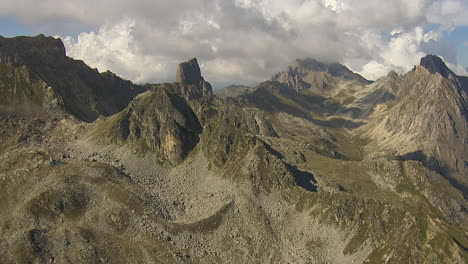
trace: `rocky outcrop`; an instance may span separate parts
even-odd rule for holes
[[[114,114],[124,109],[136,94],[141,93],[144,89],[109,72],[100,74],[96,69],[92,69],[83,62],[74,60],[66,56],[64,45],[60,39],[39,35],[35,37],[24,37],[6,38],[0,37],[0,63],[15,68],[22,67],[27,70],[30,79],[24,82],[42,82],[51,89],[53,93],[63,101],[63,108],[69,113],[86,122],[93,122],[99,115],[108,116]]]
[[[261,136],[262,137],[278,137],[269,120],[266,119],[264,112],[254,108],[242,108],[234,101],[228,99],[221,105],[216,108],[211,110],[211,116],[206,123],[204,130],[203,147],[206,154],[213,164],[220,167],[239,158],[239,153],[243,153],[249,148],[253,137]]]
[[[211,97],[213,93],[211,84],[205,81],[201,74],[200,68],[195,57],[187,62],[184,62],[178,65],[176,76],[176,83],[179,83],[181,85],[180,90],[181,94],[185,99],[190,100],[194,100],[199,99],[204,97],[207,98]]]
[[[196,58],[194,58],[190,60],[179,64],[176,75],[176,82],[178,82],[186,84],[196,84],[194,85],[201,84],[199,83],[203,80],[202,78],[200,69]]]

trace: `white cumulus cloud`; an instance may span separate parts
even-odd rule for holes
[[[141,49],[138,44],[133,35],[133,30],[135,23],[132,19],[127,19],[122,22],[113,26],[104,26],[96,33],[92,32],[79,34],[77,41],[70,37],[65,37],[63,41],[67,51],[67,55],[74,58],[82,59],[90,66],[102,71],[110,69],[125,78],[130,79],[136,82],[145,82],[152,79],[156,80],[160,78],[165,78],[169,75],[164,64],[158,62],[157,58],[155,57],[142,54]]]
[[[369,43],[374,43],[373,50],[375,54],[374,59],[363,66],[360,73],[364,76],[370,79],[376,79],[392,70],[403,73],[410,70],[414,65],[418,64],[421,58],[427,54],[422,49],[423,44],[432,41],[437,41],[440,37],[440,33],[433,31],[425,32],[420,26],[409,32],[404,32],[400,30],[393,30],[387,40],[383,40],[384,37],[375,34],[370,36],[366,35],[362,36],[362,41]]]
[[[467,25],[466,16],[468,8],[465,0],[396,0],[392,1],[372,0],[198,0],[191,1],[179,0],[136,0],[131,2],[123,0],[80,1],[62,0],[49,0],[41,3],[41,9],[36,8],[36,1],[30,0],[7,1],[0,0],[2,7],[0,15],[13,15],[25,23],[43,29],[48,28],[56,34],[63,36],[68,55],[82,60],[101,71],[109,70],[137,82],[155,82],[174,81],[177,63],[195,57],[199,58],[205,78],[218,87],[232,83],[253,84],[265,80],[297,58],[311,57],[327,62],[341,62],[370,79],[375,79],[391,70],[402,72],[409,70],[427,53],[439,53],[457,68],[456,47],[443,43],[441,35],[461,25]],[[75,37],[68,36],[71,27],[75,33],[77,28],[87,29]]]

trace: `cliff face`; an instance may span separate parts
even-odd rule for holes
[[[188,100],[192,100],[199,99],[203,97],[211,97],[213,94],[211,84],[205,81],[203,77],[202,78],[201,73],[196,57],[187,62],[183,62],[178,66],[176,74],[176,83],[181,84],[180,92],[183,97]]]
[[[4,64],[0,64],[0,92],[2,95],[0,98],[0,110],[21,113],[34,116],[41,115],[48,110],[52,110],[54,109],[60,111],[64,107],[62,98],[57,95],[44,81],[32,78],[28,69],[24,66],[16,67]]]
[[[52,93],[63,101],[64,110],[82,120],[88,122],[94,121],[100,115],[108,116],[116,113],[125,108],[135,95],[145,90],[144,89],[109,72],[101,74],[90,68],[81,61],[76,61],[66,56],[62,40],[41,35],[34,37],[0,38],[0,61],[5,67],[22,68],[28,73],[28,83],[42,82],[44,87],[50,87]],[[34,94],[39,95],[46,92],[37,90]]]

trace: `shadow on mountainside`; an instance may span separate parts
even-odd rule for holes
[[[421,162],[423,166],[430,170],[439,174],[449,181],[452,186],[463,192],[465,198],[468,197],[468,187],[458,181],[458,180],[451,177],[452,171],[448,166],[441,161],[432,156],[427,156],[423,151],[420,150],[412,152],[399,156],[397,156],[396,159],[402,161],[409,161],[407,160],[417,161]]]
[[[293,175],[295,179],[297,185],[311,192],[316,192],[317,190],[316,181],[312,173],[298,169],[297,167],[290,164],[284,161],[284,155],[274,149],[269,145],[264,142],[266,148],[270,153],[274,155],[278,158],[283,161],[287,168]]]
[[[291,164],[286,164],[286,165],[289,170],[294,176],[296,180],[296,184],[301,187],[311,192],[317,192],[317,189],[316,182],[312,174],[306,171],[303,171],[294,166],[290,165]]]
[[[357,122],[344,118],[332,115],[346,115],[356,119],[361,113],[361,109],[353,107],[349,108],[341,104],[323,96],[306,94],[299,93],[286,85],[275,82],[271,82],[262,84],[252,92],[242,96],[238,99],[242,102],[271,113],[283,112],[294,116],[308,120],[317,125],[329,128],[343,128],[354,129],[366,124],[363,122]],[[332,116],[331,118],[322,120],[313,117],[312,114],[314,114],[325,117]]]
[[[359,127],[365,124],[365,122],[357,122],[350,120],[338,117],[332,117],[332,118],[325,120],[311,119],[310,121],[317,125],[329,128],[341,128],[354,129]]]

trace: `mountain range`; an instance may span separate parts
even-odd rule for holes
[[[297,59],[283,71],[254,87],[232,86],[213,91],[210,83],[203,78],[197,59],[181,63],[176,70],[176,81],[171,83],[137,85],[110,72],[99,73],[82,62],[68,57],[60,39],[40,35],[35,37],[0,38],[0,209],[0,263],[466,263],[468,255],[467,217],[468,157],[468,77],[455,75],[436,55],[428,55],[412,70],[404,74],[393,72],[372,82],[338,63],[325,63],[312,59]]]

